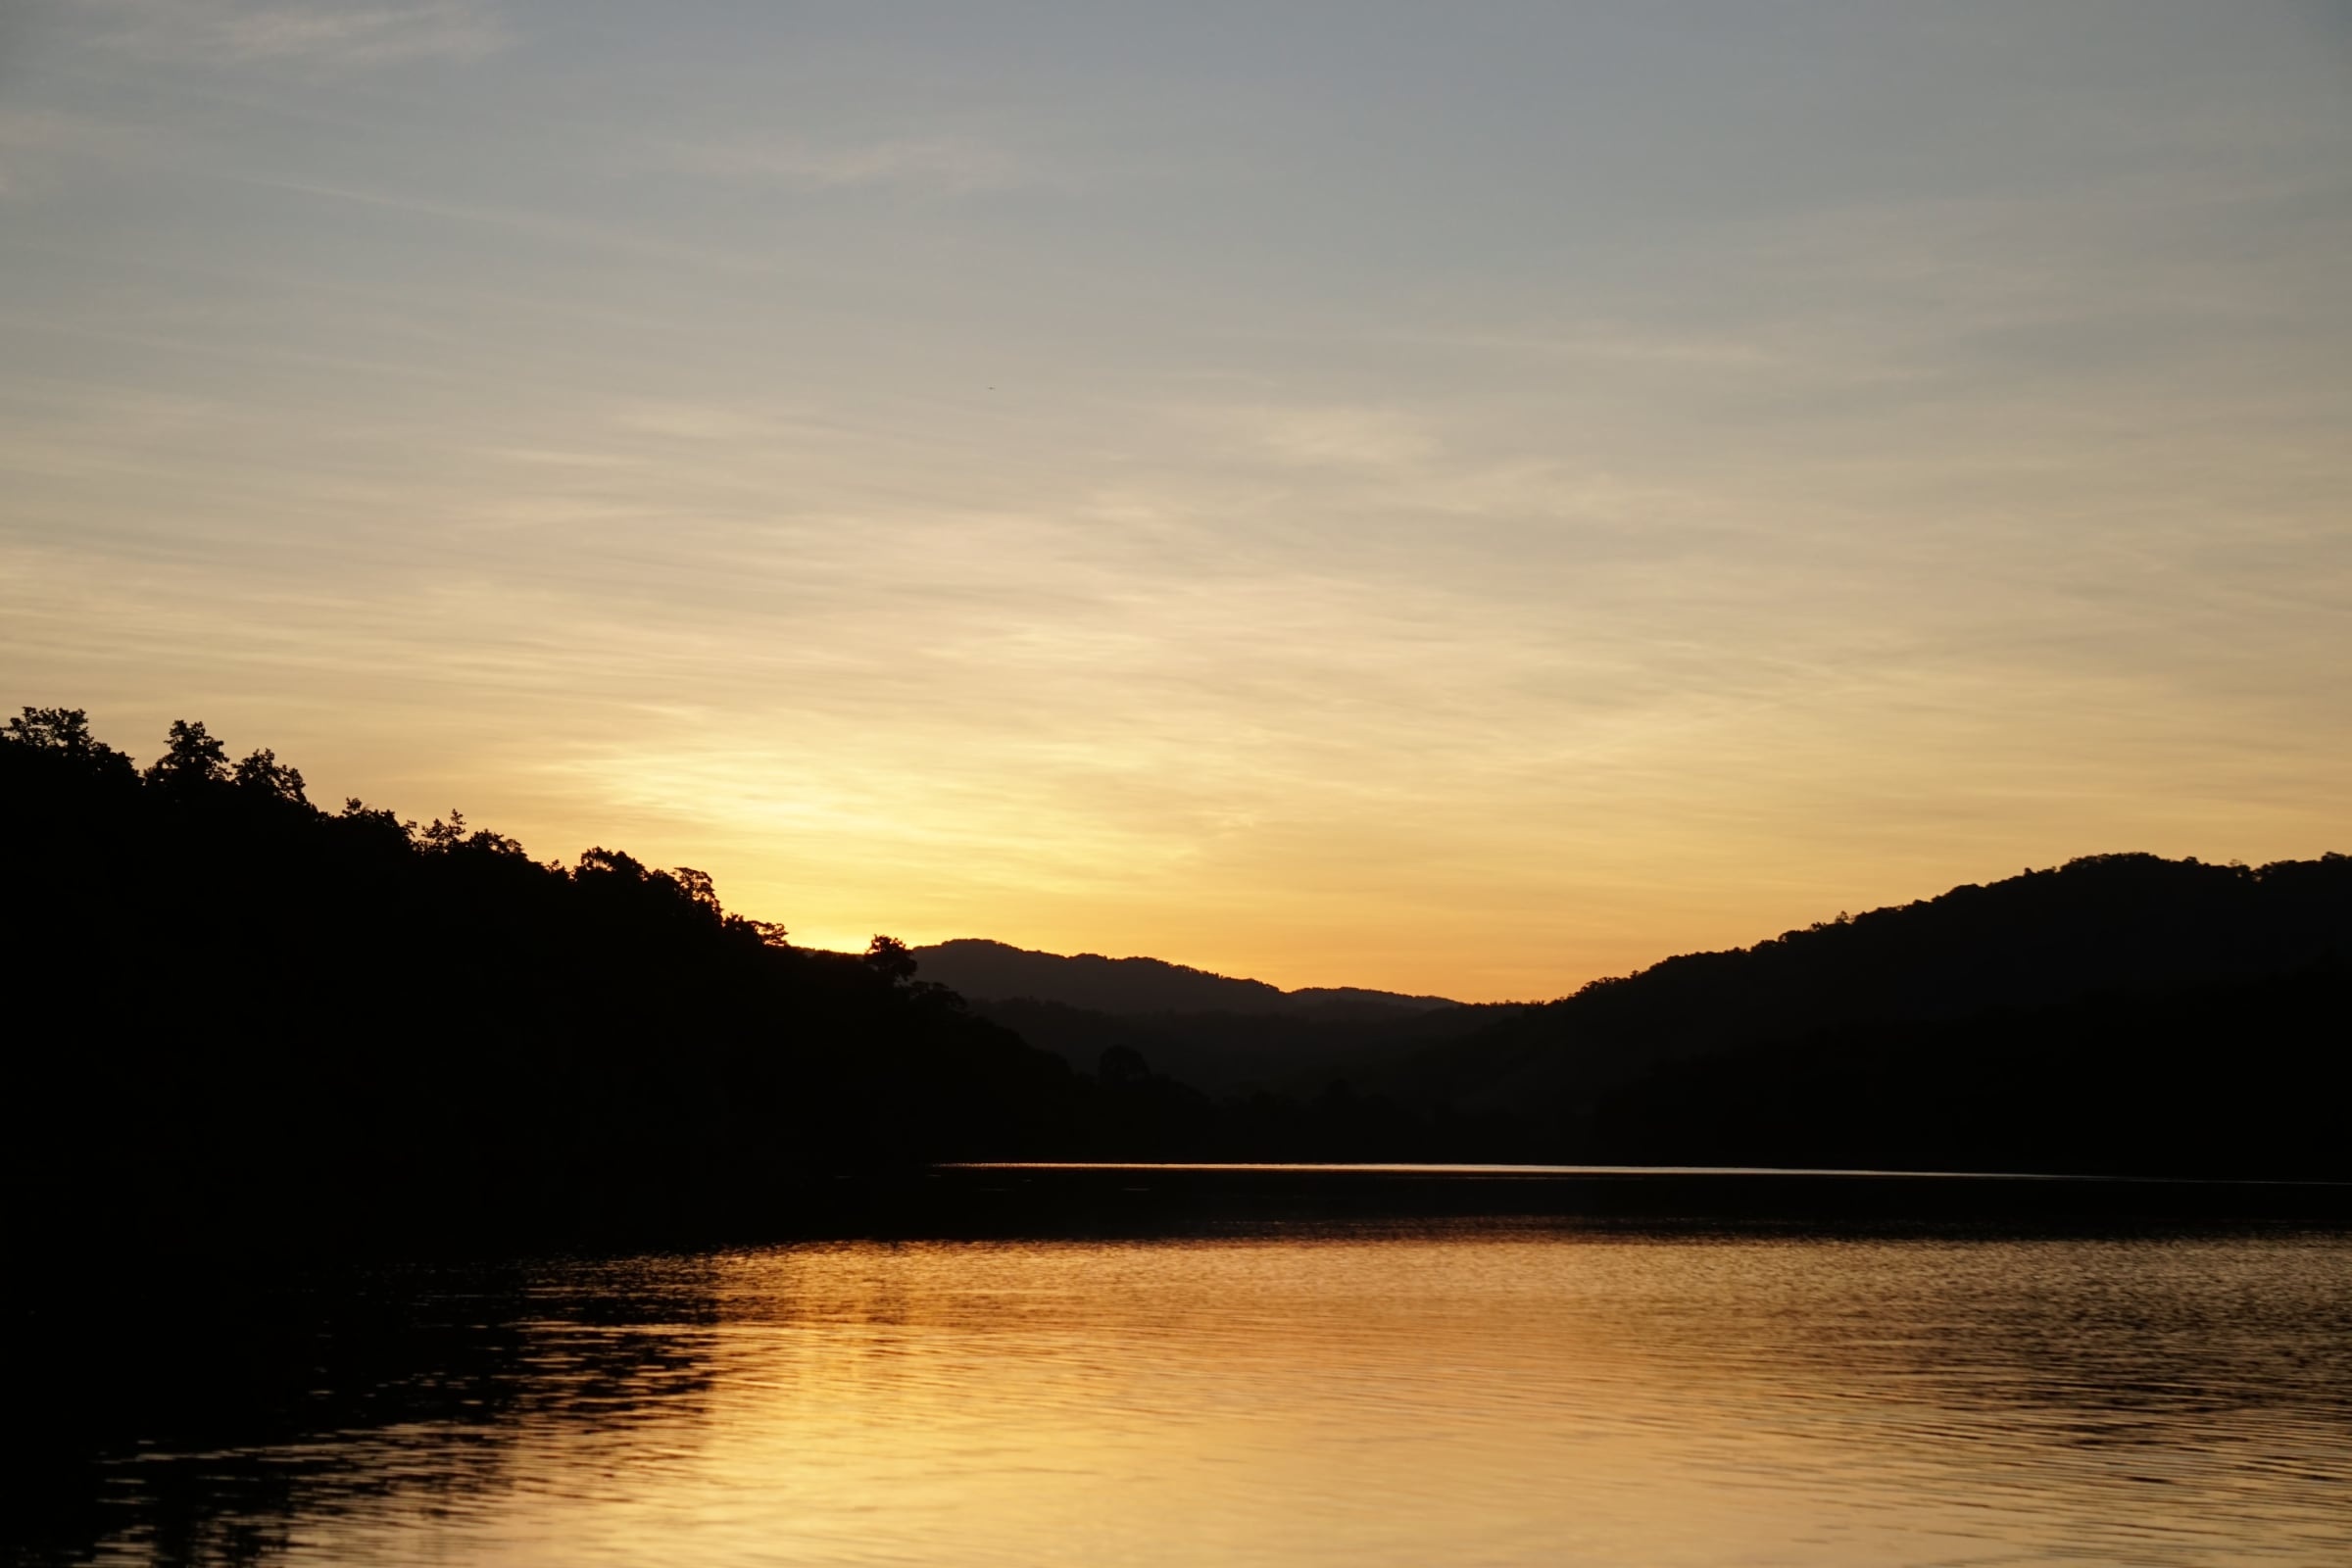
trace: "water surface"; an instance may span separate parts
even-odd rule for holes
[[[104,1561],[511,1564],[2338,1564],[2352,1560],[2352,1240],[2329,1234],[2023,1238],[1595,1230],[1544,1221],[1272,1226],[1161,1239],[877,1243],[373,1278],[378,1331],[327,1314],[279,1403],[245,1427],[158,1415],[134,1442],[98,1433],[92,1460],[52,1485],[85,1488],[64,1554]]]

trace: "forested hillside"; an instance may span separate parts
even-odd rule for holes
[[[9,1235],[24,1242],[305,1248],[392,1235],[434,1245],[703,1240],[838,1223],[872,1187],[952,1159],[1538,1160],[2352,1178],[2345,1138],[2352,860],[2337,855],[2254,868],[2109,855],[1805,929],[1740,951],[1681,956],[1537,1008],[1475,1008],[1365,994],[1223,1011],[1100,1011],[1019,996],[971,1006],[888,937],[860,956],[793,949],[781,929],[726,912],[707,876],[598,848],[558,865],[456,815],[421,826],[352,800],[330,812],[309,803],[300,772],[262,750],[236,760],[201,724],[180,722],[148,767],[95,739],[78,710],[28,709],[0,734],[0,807],[10,825],[5,1077]],[[1131,959],[1128,974],[1226,1002],[1260,1000],[1250,983]]]
[[[1679,956],[1509,1019],[1461,1044],[1429,1050],[1387,1081],[1393,1092],[1468,1113],[1509,1111],[1544,1149],[1578,1159],[2244,1174],[2352,1173],[2339,1119],[2352,1053],[2352,858],[2333,855],[2256,867],[2110,854],[1810,927],[1742,950]]]
[[[420,827],[353,801],[331,813],[309,804],[299,772],[263,750],[234,762],[201,723],[173,724],[168,750],[146,770],[92,737],[78,711],[26,710],[0,743],[0,802],[14,826],[4,896],[10,940],[5,1095],[15,1227],[303,1245],[348,1232],[498,1237],[700,1236],[769,1227],[829,1194],[837,1177],[941,1158],[1089,1152],[1095,1086],[913,977],[913,961],[885,938],[863,958],[793,950],[780,929],[728,914],[701,872],[652,869],[618,850],[591,849],[569,866],[534,861],[514,841],[451,816]]]

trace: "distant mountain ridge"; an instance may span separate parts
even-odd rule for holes
[[[1410,1158],[2352,1178],[2340,1124],[2352,1061],[2352,859],[2337,854],[2254,867],[2111,853],[1790,931],[1740,950],[1682,955],[1541,1005],[1457,1005],[1418,1011],[1397,1000],[1318,1016],[1313,997],[1148,960],[1066,959],[985,944],[948,944],[930,975],[974,995],[974,1011],[1106,1081],[1152,1070],[1218,1098],[1245,1147],[1284,1147],[1293,1158]],[[1162,1148],[1205,1150],[1208,1120],[1170,1098]],[[1312,1131],[1264,1106],[1267,1092],[1320,1118]],[[1054,990],[1084,1003],[1001,995]]]
[[[1382,1018],[1459,1006],[1449,998],[1406,995],[1355,987],[1281,989],[1260,980],[1226,976],[1152,957],[1110,957],[1094,954],[1066,956],[1022,949],[988,939],[958,939],[910,950],[923,979],[943,984],[974,1001],[1031,1000],[1123,1017],[1175,1013],[1232,1013],[1252,1015]]]

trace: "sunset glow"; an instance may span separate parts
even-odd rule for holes
[[[145,760],[179,716],[300,762],[317,802],[356,795],[423,819],[456,806],[548,858],[602,844],[711,873],[726,904],[819,947],[981,936],[1054,952],[1146,954],[1287,986],[1365,985],[1477,1000],[1556,996],[1594,976],[2102,850],[2259,861],[2352,848],[2352,34],[2339,8],[2147,6],[1714,12],[1383,8],[1111,15],[450,3],[332,8],[120,2],[41,5],[0,24],[0,655],[13,704],[70,704]]]

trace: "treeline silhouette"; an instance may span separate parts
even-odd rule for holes
[[[0,1073],[12,1126],[0,1168],[16,1197],[0,1226],[24,1244],[328,1249],[397,1238],[430,1247],[687,1242],[862,1227],[904,1212],[908,1185],[936,1161],[986,1159],[1396,1157],[1467,1147],[1453,1117],[1414,1114],[1343,1086],[1211,1098],[1105,1042],[1073,1065],[975,1012],[888,936],[858,956],[793,947],[782,928],[729,913],[701,870],[651,868],[623,852],[595,847],[568,865],[534,860],[516,841],[450,815],[422,825],[352,799],[332,812],[311,804],[301,772],[266,749],[235,760],[202,722],[174,721],[163,754],[144,768],[93,735],[83,710],[26,708],[0,730],[0,809],[12,850],[0,900],[11,932],[10,1042]]]
[[[420,825],[352,800],[333,812],[310,804],[300,772],[264,750],[234,760],[201,723],[173,723],[165,752],[145,768],[94,738],[80,710],[28,709],[0,732],[0,797],[12,857],[0,893],[12,937],[4,1079],[9,1240],[53,1245],[322,1248],[405,1238],[429,1246],[699,1241],[856,1228],[934,1161],[987,1159],[1519,1160],[2352,1177],[2342,1134],[2352,861],[2341,856],[2253,868],[2113,855],[1823,924],[1738,952],[1686,956],[1530,1009],[1371,1005],[1256,1018],[1215,1013],[1123,1017],[1016,997],[972,1008],[887,937],[859,956],[793,948],[782,929],[726,912],[706,875],[597,848],[561,866],[457,815]]]
[[[2341,1114],[2352,1065],[2352,858],[2331,854],[2258,867],[2110,854],[1798,930],[1743,950],[1678,956],[1507,1020],[1459,1045],[1424,1054],[1385,1082],[1390,1092],[1471,1114],[1511,1110],[1527,1147],[1577,1160],[2170,1175],[2352,1178]]]
[[[1682,956],[1541,1006],[1469,1007],[1410,997],[1335,1008],[1263,986],[1135,959],[1064,958],[974,942],[927,950],[983,992],[973,1009],[1072,1061],[1150,1062],[1217,1099],[1156,1085],[1148,1128],[1123,1134],[1155,1150],[1237,1157],[1491,1160],[2206,1176],[2352,1177],[2352,1146],[2337,1129],[2352,1062],[2346,968],[2352,950],[2352,860],[2338,855],[2257,867],[2111,854],[1804,928],[1743,950]]]
[[[167,752],[144,770],[92,736],[80,710],[25,710],[0,743],[0,794],[10,825],[11,1045],[5,1060],[12,1224],[87,1235],[328,1244],[341,1234],[465,1238],[698,1237],[772,1228],[855,1176],[944,1158],[1090,1151],[1098,1088],[916,978],[904,947],[883,937],[861,957],[794,949],[779,928],[726,913],[702,872],[654,869],[615,850],[591,849],[569,867],[533,861],[514,841],[451,816],[419,827],[354,800],[332,813],[310,805],[299,772],[263,750],[234,762],[202,723],[173,723]]]

